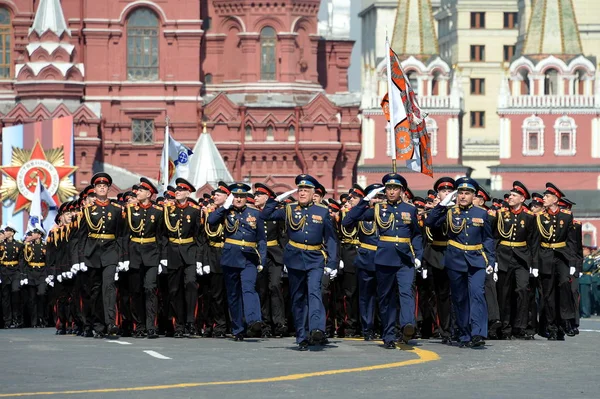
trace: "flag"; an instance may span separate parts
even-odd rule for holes
[[[35,227],[40,226],[47,232],[54,224],[54,220],[57,214],[58,209],[57,205],[52,197],[38,177],[29,212],[29,217],[27,231],[31,231]]]
[[[171,137],[169,133],[169,125],[167,124],[165,131],[165,137],[161,161],[161,168],[159,176],[159,181],[162,185],[162,191],[166,190],[167,186],[173,183],[177,178],[181,177],[187,179],[189,174],[189,158],[193,153],[191,150]]]
[[[397,56],[386,41],[389,52],[387,63],[388,77],[388,92],[384,97],[381,103],[382,108],[387,120],[390,124],[389,137],[392,157],[397,160],[402,160],[406,162],[406,167],[414,171],[433,177],[430,138],[426,129],[425,118],[418,104],[416,96],[400,65]]]

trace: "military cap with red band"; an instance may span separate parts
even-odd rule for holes
[[[254,189],[255,194],[262,194],[270,196],[269,197],[269,198],[273,198],[276,196],[275,195],[274,191],[267,186],[261,183],[255,183],[255,191]]]
[[[365,190],[358,184],[354,184],[350,192],[350,195],[361,198],[364,198],[365,196]]]
[[[437,195],[437,192],[434,190],[428,190],[427,195],[427,199],[428,201],[432,201],[436,199]]]
[[[447,189],[454,190],[456,189],[456,184],[455,180],[449,177],[440,177],[435,183],[433,189],[437,192],[443,189]]]
[[[426,204],[424,199],[421,197],[414,197],[413,202],[414,205],[418,208],[424,208]]]
[[[342,205],[333,199],[329,199],[328,202],[329,209],[330,209],[336,212],[340,211]]]
[[[553,184],[549,182],[547,183],[546,184],[546,192],[545,190],[544,194],[550,194],[555,196],[559,199],[563,198],[565,196],[564,193]]]
[[[228,187],[228,186],[225,182],[221,181],[218,182],[218,187],[215,191],[215,193],[219,193],[228,195],[232,193],[231,192]]]
[[[525,197],[527,200],[531,198],[529,191],[527,189],[524,184],[519,181],[514,181],[513,183],[513,187],[511,191],[521,195]]]
[[[145,189],[149,191],[153,194],[157,194],[158,192],[157,188],[152,183],[148,178],[142,177],[138,186],[138,189]]]
[[[486,190],[480,187],[479,186],[479,190],[477,192],[476,197],[478,197],[484,200],[484,202],[490,201],[491,198],[489,194]]]
[[[177,178],[176,181],[177,190],[183,190],[188,191],[192,193],[196,191],[196,190],[192,184],[185,179],[183,178]]]
[[[92,177],[91,184],[95,186],[95,185],[102,184],[106,184],[109,186],[113,185],[112,184],[112,178],[109,174],[102,172],[98,172],[100,173],[97,173]]]

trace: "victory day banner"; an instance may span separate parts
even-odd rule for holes
[[[27,124],[2,128],[2,184],[0,188],[0,197],[2,201],[2,221],[4,225],[12,224],[18,231],[18,235],[24,235],[33,199],[40,197],[36,193],[38,182],[43,185],[43,189],[51,196],[56,204],[49,204],[42,199],[41,204],[42,218],[46,218],[50,207],[60,204],[77,193],[73,183],[73,174],[77,168],[74,165],[74,149],[73,118],[71,116]],[[45,221],[44,226],[52,225],[54,221]]]

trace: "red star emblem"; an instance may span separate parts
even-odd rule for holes
[[[35,191],[38,179],[50,193],[58,205],[65,198],[60,198],[72,195],[76,191],[69,179],[63,180],[75,172],[78,167],[72,166],[64,166],[64,154],[62,148],[52,150],[52,159],[49,160],[39,141],[36,142],[31,152],[13,148],[13,160],[12,165],[0,168],[9,179],[2,187],[3,196],[13,199],[15,203],[14,214],[29,207],[31,201],[30,199]]]

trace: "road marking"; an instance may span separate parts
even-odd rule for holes
[[[416,354],[418,358],[399,362],[352,368],[312,372],[308,373],[294,374],[257,379],[186,383],[167,385],[145,386],[122,388],[111,388],[87,390],[53,391],[0,394],[0,398],[9,397],[41,396],[98,393],[129,392],[190,388],[206,386],[219,386],[269,383],[300,380],[310,378],[352,373],[396,368],[430,362],[440,360],[439,356],[436,352],[415,348],[403,350],[406,352]]]
[[[579,329],[579,331],[588,332],[600,332],[600,330],[588,329]]]
[[[145,350],[144,353],[148,353],[147,354],[156,358],[165,360],[169,360],[172,358],[168,357],[167,357],[155,351],[149,350]]]
[[[130,342],[122,341],[113,340],[110,340],[106,342],[113,343],[123,345],[131,345],[131,343]]]

